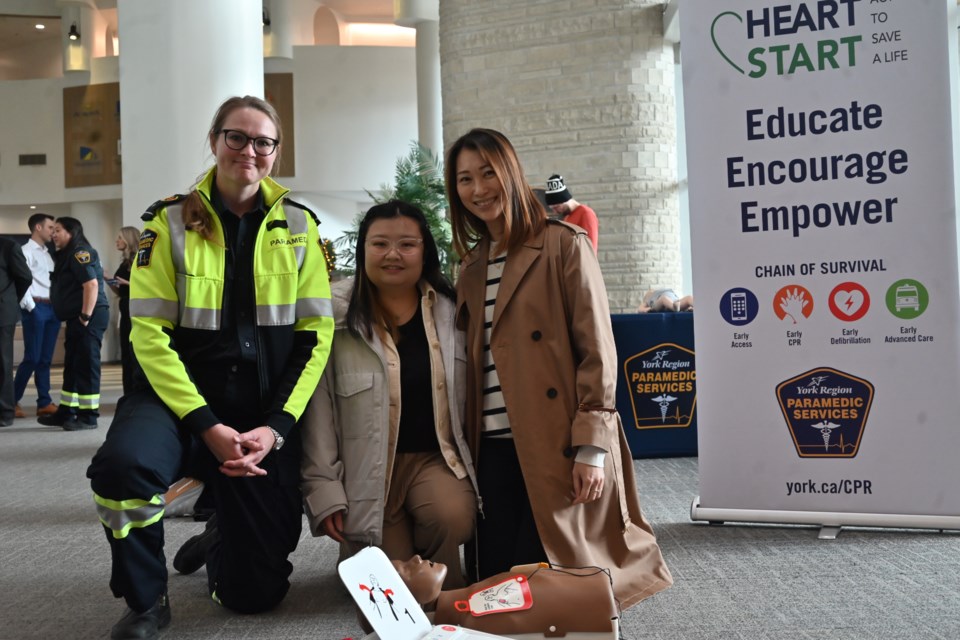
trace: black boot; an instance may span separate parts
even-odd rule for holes
[[[208,519],[203,532],[190,538],[183,544],[174,557],[173,566],[178,572],[185,575],[194,573],[205,564],[208,550],[219,537],[219,533],[216,524],[216,516],[214,515]]]
[[[96,419],[85,419],[87,420],[81,419],[75,416],[72,416],[62,424],[62,429],[66,431],[74,431],[96,429],[98,425]]]
[[[37,422],[42,425],[47,426],[59,426],[61,427],[71,419],[76,419],[76,416],[67,410],[62,410],[62,407],[53,413],[45,415],[41,415],[37,417]]]
[[[166,627],[171,622],[171,612],[167,596],[164,592],[151,608],[144,612],[138,613],[128,607],[122,617],[113,627],[111,633],[111,640],[146,640],[158,638],[160,630]]]

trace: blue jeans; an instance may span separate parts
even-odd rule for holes
[[[61,323],[54,313],[52,305],[48,303],[38,302],[32,312],[21,310],[22,331],[24,346],[24,355],[15,375],[14,385],[15,401],[19,404],[29,380],[33,374],[38,396],[37,405],[39,409],[51,404],[50,387],[50,367]]]

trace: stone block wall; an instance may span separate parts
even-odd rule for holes
[[[596,210],[599,220],[599,256],[613,313],[631,312],[637,307],[644,291],[654,285],[681,286],[680,232],[677,177],[674,54],[672,44],[663,41],[662,2],[647,0],[440,0],[440,43],[444,145],[448,145],[475,125],[501,130],[516,147],[531,185],[542,188],[551,173],[562,173],[574,198]]]

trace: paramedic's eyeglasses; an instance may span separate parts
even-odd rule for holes
[[[243,150],[252,140],[254,152],[258,155],[263,156],[273,155],[280,141],[267,137],[251,137],[241,131],[228,129],[223,129],[219,132],[224,135],[224,140],[227,147],[238,151]]]
[[[391,249],[395,249],[402,255],[411,255],[417,252],[423,243],[423,240],[419,238],[403,238],[394,242],[383,238],[375,238],[367,241],[367,251],[374,255],[387,255]]]

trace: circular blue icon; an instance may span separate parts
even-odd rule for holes
[[[734,288],[727,291],[721,298],[719,308],[721,314],[725,321],[732,325],[739,326],[748,324],[756,318],[759,310],[758,298],[749,290],[745,288]]]

